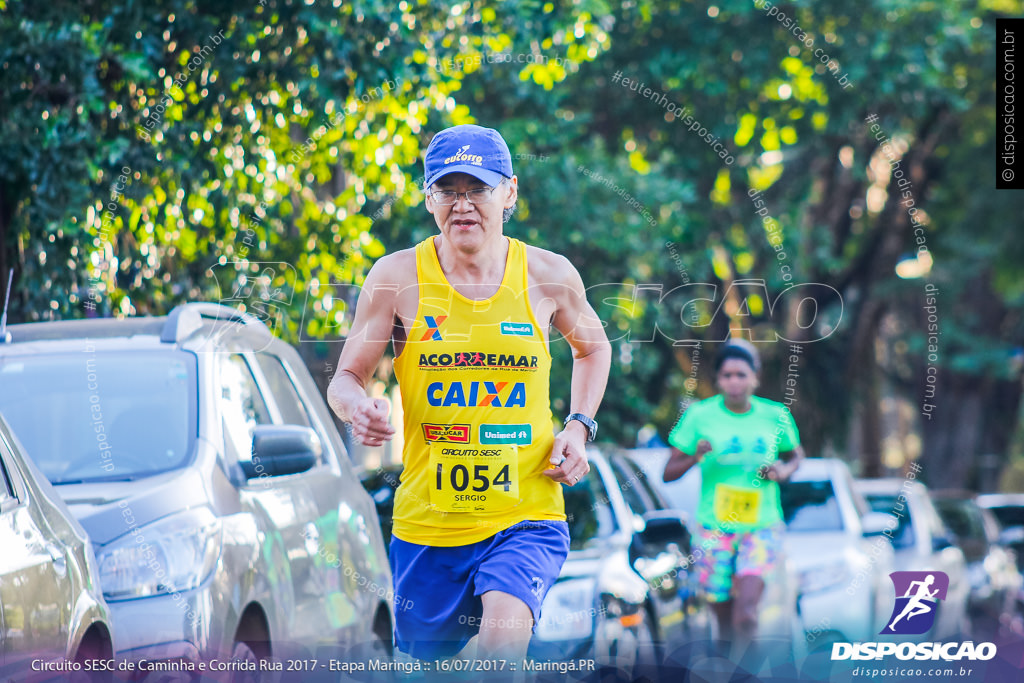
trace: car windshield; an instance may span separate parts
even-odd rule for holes
[[[187,463],[196,433],[196,362],[192,353],[170,351],[106,352],[0,357],[0,410],[32,459],[53,484],[137,479],[180,467]]]
[[[895,516],[897,521],[897,530],[891,534],[887,534],[891,540],[894,547],[898,549],[911,548],[914,544],[914,540],[910,507],[905,501],[900,501],[898,494],[872,493],[865,493],[864,497],[874,512]]]
[[[808,481],[790,482],[780,485],[780,500],[788,532],[823,532],[843,530],[843,521],[831,480]]]
[[[934,501],[935,505],[941,516],[943,521],[959,539],[979,541],[984,542],[986,538],[983,518],[980,512],[971,501],[938,499]]]
[[[570,550],[584,549],[592,539],[607,537],[616,531],[616,524],[607,493],[599,474],[594,467],[579,485],[563,489],[565,508],[570,535]]]
[[[1005,528],[1017,526],[1024,526],[1024,505],[1009,505],[1005,506],[990,507],[991,512],[995,515],[1001,526]]]

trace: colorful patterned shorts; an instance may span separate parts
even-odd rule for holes
[[[752,575],[761,576],[773,570],[777,560],[777,551],[782,541],[782,525],[752,531],[731,533],[699,527],[698,536],[699,543],[695,545],[694,554],[700,549],[704,553],[695,558],[701,584],[704,588],[709,602],[723,602],[730,599],[734,576]]]

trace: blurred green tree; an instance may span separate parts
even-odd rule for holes
[[[11,321],[98,315],[160,314],[184,299],[229,300],[268,318],[290,340],[344,333],[345,296],[336,296],[338,283],[355,283],[384,248],[371,232],[372,216],[364,210],[368,197],[400,193],[416,183],[407,171],[429,138],[428,117],[458,120],[467,114],[451,97],[464,73],[454,67],[480,53],[485,41],[491,51],[556,35],[562,50],[591,45],[592,35],[564,30],[576,17],[558,18],[529,5],[500,18],[493,10],[469,11],[440,2],[323,2],[279,1],[198,3],[186,0],[148,3],[130,1],[82,3],[60,1],[45,3],[9,2],[0,11],[0,274],[15,271]]]
[[[608,34],[608,48],[550,89],[538,90],[517,68],[484,68],[467,76],[454,96],[481,124],[498,126],[510,141],[521,183],[520,209],[507,232],[568,255],[581,271],[618,350],[602,412],[603,435],[626,445],[648,421],[666,435],[688,399],[712,393],[711,345],[697,351],[672,340],[719,341],[732,331],[762,340],[786,339],[801,344],[793,409],[813,454],[849,453],[868,477],[884,472],[885,398],[894,395],[922,408],[928,387],[926,284],[941,288],[942,349],[935,357],[941,417],[906,417],[924,434],[920,452],[932,484],[979,483],[978,453],[1007,453],[1020,399],[1021,286],[1018,245],[1002,226],[1019,219],[1020,204],[1012,192],[995,192],[992,171],[994,151],[994,21],[1021,11],[1021,2],[902,3],[898,2],[783,4],[733,0],[707,5],[639,1],[596,17]],[[390,249],[410,245],[434,228],[419,208],[395,212],[374,231]],[[785,398],[790,349],[786,343],[762,344],[766,361],[763,394]],[[568,363],[558,363],[553,385],[555,409],[566,407]],[[907,448],[886,462],[897,469],[917,453]],[[700,378],[699,388],[685,382],[692,372]]]
[[[802,343],[793,409],[812,453],[848,452],[872,476],[915,453],[884,460],[885,398],[902,396],[912,407],[934,402],[934,414],[910,418],[923,435],[922,454],[930,483],[992,485],[975,455],[1007,457],[1019,410],[1022,319],[1021,246],[1009,229],[1021,216],[1014,192],[994,192],[994,19],[1022,13],[1020,0],[849,3],[775,4],[757,0],[726,0],[712,5],[636,0],[614,7],[601,1],[509,3],[499,8],[435,2],[305,4],[267,0],[262,3],[10,3],[0,14],[0,272],[15,269],[14,319],[79,316],[91,286],[100,315],[165,311],[181,299],[233,299],[280,320],[282,336],[332,339],[344,334],[352,285],[383,250],[407,247],[436,230],[422,206],[420,155],[433,131],[471,120],[499,128],[509,141],[523,191],[508,233],[568,255],[581,271],[617,348],[601,435],[625,444],[649,421],[666,434],[687,400],[711,394],[711,343],[698,349],[672,340],[715,342],[733,332]],[[786,393],[788,344],[765,343],[764,395],[781,400]],[[936,287],[941,339],[930,373],[925,285]],[[552,381],[555,410],[565,409],[569,364],[564,361]]]

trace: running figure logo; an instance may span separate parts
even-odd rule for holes
[[[886,634],[917,635],[926,633],[933,626],[937,601],[946,598],[949,581],[948,576],[943,572],[898,571],[890,574],[897,597],[888,625],[879,633]]]

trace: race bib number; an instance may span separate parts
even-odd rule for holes
[[[745,524],[757,524],[759,517],[761,491],[744,489],[721,484],[715,486],[714,501],[714,513],[717,520],[721,522],[731,522]]]
[[[431,443],[429,464],[431,474],[430,501],[433,506],[445,512],[494,512],[511,508],[519,502],[518,456],[516,444],[472,446],[456,446],[450,443]]]

